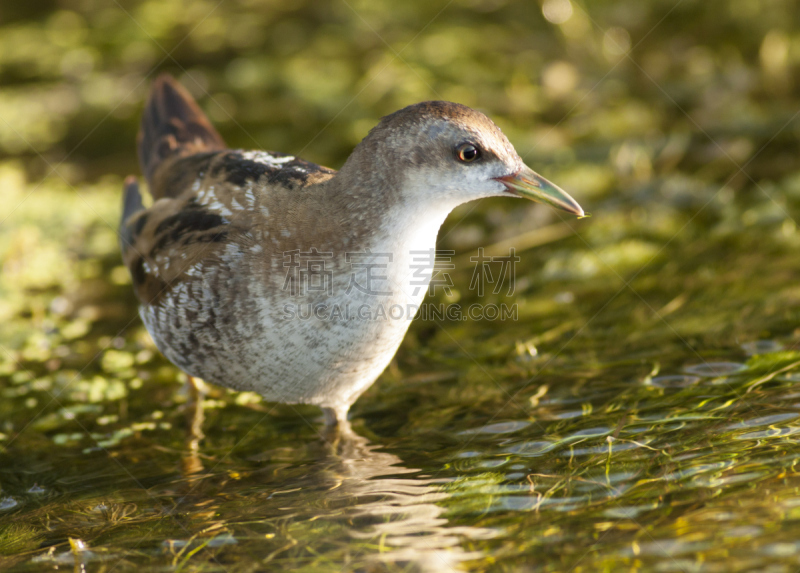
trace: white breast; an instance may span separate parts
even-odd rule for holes
[[[367,249],[351,253],[350,261],[336,267],[331,285],[332,295],[318,292],[283,300],[281,309],[275,307],[274,298],[264,292],[260,311],[265,333],[264,339],[251,341],[252,364],[249,369],[254,390],[275,401],[308,403],[340,409],[349,407],[365,389],[371,385],[392,359],[425,296],[433,269],[424,267],[425,253],[429,253],[432,263],[438,231],[448,211],[429,211],[387,221],[384,232],[379,234]],[[278,272],[269,288],[283,289],[286,273]],[[352,285],[354,281],[366,290]],[[366,280],[369,272],[373,280]]]
[[[354,249],[348,261],[347,253],[335,253],[323,270],[331,282],[326,290],[301,289],[295,297],[286,288],[287,273],[292,271],[279,256],[272,259],[272,272],[252,276],[247,259],[258,256],[263,265],[264,252],[230,246],[222,257],[223,264],[196,274],[190,304],[181,286],[166,294],[163,307],[142,307],[142,316],[161,351],[189,374],[226,387],[258,392],[271,401],[314,404],[345,412],[361,393],[373,383],[392,359],[425,296],[434,267],[420,263],[426,258],[433,264],[437,233],[450,208],[431,209],[429,204],[427,209],[412,210],[384,219],[382,227],[362,249]],[[235,290],[236,296],[219,296],[221,288]],[[195,310],[193,320],[183,315]]]

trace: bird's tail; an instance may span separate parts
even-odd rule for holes
[[[144,209],[138,183],[135,176],[128,176],[125,180],[124,184],[123,199],[123,206],[119,229],[119,238],[120,244],[123,254],[131,247],[135,239],[135,234],[133,229],[129,223],[132,216]]]
[[[136,177],[131,175],[126,178],[124,182],[123,207],[122,214],[122,220],[124,221],[128,220],[131,216],[144,208]]]
[[[207,151],[215,151],[225,149],[225,143],[193,98],[174,78],[167,74],[161,74],[153,83],[145,108],[137,140],[140,166],[153,192],[153,178],[160,164],[166,159],[174,155],[184,155]]]

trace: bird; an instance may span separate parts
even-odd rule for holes
[[[256,392],[269,402],[319,405],[329,428],[346,423],[350,406],[380,375],[397,352],[435,271],[418,262],[435,249],[438,231],[450,212],[460,204],[481,198],[499,196],[531,199],[581,217],[585,212],[569,194],[527,167],[505,135],[485,114],[461,104],[443,101],[418,102],[381,118],[337,171],[283,152],[230,149],[187,90],[169,74],[154,79],[143,111],[137,142],[139,164],[153,202],[146,208],[136,175],[125,178],[119,236],[123,262],[129,271],[143,322],[160,352],[189,377],[235,390]]]

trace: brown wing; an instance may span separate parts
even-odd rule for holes
[[[192,267],[200,261],[216,261],[232,233],[241,233],[240,229],[232,225],[225,218],[194,201],[164,198],[160,200],[150,209],[140,211],[124,222],[121,233],[123,261],[130,272],[137,297],[143,304],[156,304],[178,281],[183,280]]]
[[[123,259],[131,274],[138,297],[143,304],[154,304],[178,281],[185,280],[187,272],[197,263],[216,264],[228,245],[244,248],[264,242],[269,234],[269,222],[275,223],[289,204],[284,204],[292,194],[326,181],[334,175],[334,171],[284,154],[229,150],[213,153],[201,153],[169,160],[161,169],[160,178],[169,186],[168,191],[148,209],[143,208],[135,178],[127,178],[120,235]]]
[[[227,236],[222,217],[199,207],[191,199],[187,186],[198,177],[198,170],[189,165],[180,165],[182,159],[201,164],[226,148],[224,141],[188,92],[170,75],[162,74],[153,83],[144,110],[137,139],[140,167],[147,180],[154,204],[150,209],[144,209],[138,184],[133,176],[126,179],[119,236],[123,259],[131,274],[138,298],[145,304],[156,302],[185,271],[194,260],[212,253],[217,249],[203,249],[211,243],[221,243]]]
[[[269,235],[266,219],[268,212],[276,214],[280,211],[273,202],[286,200],[285,193],[313,186],[333,177],[334,171],[286,154],[258,151],[226,150],[222,139],[187,92],[169,76],[163,74],[154,83],[144,114],[139,135],[139,156],[154,202],[150,208],[144,209],[136,178],[126,178],[119,237],[124,261],[130,272],[138,298],[144,305],[155,304],[179,282],[193,280],[192,269],[195,265],[221,265],[225,256],[263,241]]]

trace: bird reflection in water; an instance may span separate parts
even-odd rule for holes
[[[231,480],[232,471],[204,471],[196,434],[188,431],[189,454],[183,460],[184,475],[180,510],[214,515],[219,524],[209,523],[207,528],[231,532],[239,544],[248,543],[248,551],[263,551],[263,562],[277,565],[287,560],[297,566],[322,543],[339,544],[349,538],[346,554],[353,566],[381,563],[405,565],[416,571],[445,571],[458,568],[458,563],[483,557],[481,552],[464,550],[464,541],[493,538],[498,532],[489,528],[449,526],[444,503],[450,495],[442,487],[448,480],[415,475],[420,470],[404,467],[401,459],[354,432],[347,423],[332,429],[319,440],[304,443],[296,448],[278,448],[247,459],[259,466]],[[265,527],[274,533],[264,534]]]
[[[350,534],[354,539],[378,541],[384,549],[374,558],[386,562],[413,563],[420,571],[443,571],[455,566],[458,562],[482,557],[481,552],[467,552],[460,545],[464,539],[488,539],[497,533],[492,529],[473,527],[448,527],[448,519],[444,517],[445,507],[436,503],[445,501],[449,496],[440,486],[445,480],[411,476],[420,470],[403,467],[401,459],[390,453],[380,450],[380,446],[370,443],[347,427],[342,429],[336,453],[331,455],[328,471],[340,480],[330,492],[332,503],[345,503],[344,517],[352,522]]]

